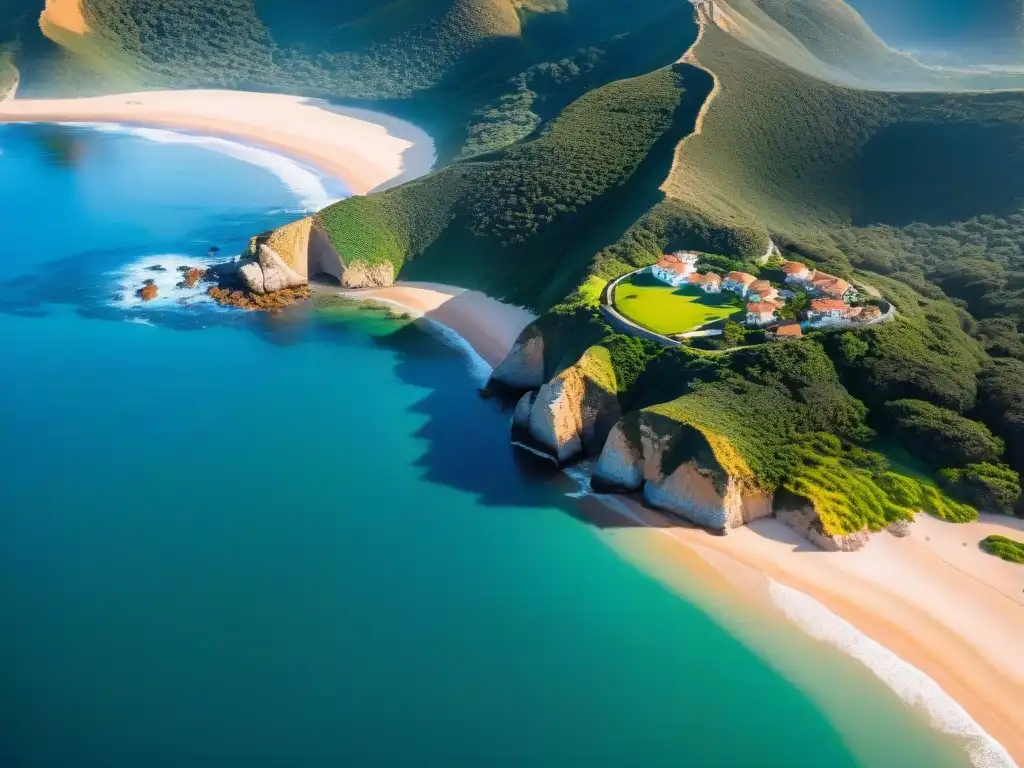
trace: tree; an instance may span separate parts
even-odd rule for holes
[[[735,346],[741,344],[745,340],[746,332],[740,324],[734,321],[727,321],[723,328],[723,339],[731,346]]]
[[[878,426],[891,432],[904,443],[905,447],[920,457],[934,469],[967,467],[967,465],[990,462],[996,463],[1004,450],[1003,441],[993,435],[984,424],[965,418],[952,411],[923,401],[906,399],[887,403],[882,410],[883,418]]]

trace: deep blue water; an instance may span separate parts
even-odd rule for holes
[[[607,545],[611,534],[582,521],[567,478],[540,474],[512,452],[500,405],[479,399],[465,356],[422,329],[359,311],[335,321],[270,318],[162,297],[154,305],[132,305],[131,291],[153,264],[202,259],[211,246],[236,254],[249,235],[295,217],[302,200],[270,171],[205,148],[75,128],[0,126],[0,340],[0,765],[7,767],[380,766],[954,766],[967,758],[854,662],[792,630],[764,625],[764,648],[730,635],[719,607],[679,595]],[[800,689],[777,672],[772,653],[799,660],[818,690]]]

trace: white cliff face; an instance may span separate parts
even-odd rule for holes
[[[654,507],[668,511],[700,526],[723,532],[772,514],[771,497],[745,480],[728,475],[715,461],[713,466],[703,466],[696,458],[683,462],[667,476],[662,471],[663,456],[672,441],[674,430],[688,428],[666,421],[657,425],[650,423],[642,416],[630,415],[629,419],[639,419],[639,423],[628,426],[621,420],[612,431],[599,458],[593,479],[599,484],[632,491],[642,489],[646,501]],[[637,434],[633,441],[626,435],[627,429]]]
[[[530,419],[532,410],[536,395],[534,392],[526,392],[518,402],[513,415],[513,424],[517,427],[524,429],[528,429],[530,424]]]
[[[560,463],[582,454],[582,415],[580,411],[580,405],[582,401],[582,383],[575,377],[561,375],[539,388],[530,414],[529,427],[530,434],[541,444],[552,452]]]
[[[239,275],[249,291],[258,294],[271,293],[288,288],[295,288],[308,284],[307,278],[290,268],[277,253],[265,244],[261,244],[259,248],[259,257],[257,262],[246,262],[239,269]]]
[[[536,389],[544,385],[544,342],[541,335],[528,329],[525,333],[530,335],[524,340],[522,335],[517,341],[503,362],[493,371],[492,379],[515,389]]]
[[[671,511],[702,527],[724,532],[760,518],[770,516],[772,512],[770,499],[762,491],[745,488],[743,482],[732,476],[727,476],[724,491],[718,487],[714,471],[700,468],[696,462],[690,461],[683,464],[670,475],[657,482],[648,482],[644,487],[645,498],[654,506]]]
[[[241,278],[249,291],[253,293],[261,294],[265,293],[265,287],[263,273],[258,263],[254,262],[250,262],[243,265],[239,271]]]
[[[620,422],[612,431],[601,453],[592,478],[600,484],[629,491],[641,490],[644,483],[644,473],[642,455],[629,444]]]
[[[393,285],[395,280],[394,268],[390,261],[369,266],[357,261],[344,267],[340,277],[343,288],[352,288],[384,287]]]
[[[528,429],[532,437],[562,464],[585,453],[593,455],[600,452],[611,429],[621,416],[621,409],[616,394],[607,387],[614,389],[614,380],[600,384],[584,373],[585,368],[582,362],[567,369],[542,386],[530,402]]]
[[[294,288],[308,284],[308,279],[291,268],[276,251],[265,244],[260,246],[259,253],[259,265],[263,273],[264,283],[264,292],[269,293],[288,288]]]

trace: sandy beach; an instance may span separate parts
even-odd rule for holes
[[[343,291],[342,295],[350,298],[382,301],[399,306],[417,316],[423,316],[452,330],[460,336],[493,368],[503,360],[521,332],[536,317],[527,310],[506,304],[477,291],[433,283],[413,282],[401,282],[391,287]]]
[[[215,90],[172,90],[72,99],[13,99],[0,102],[0,122],[54,122],[117,123],[182,130],[245,142],[271,149],[307,163],[343,181],[352,194],[363,194],[397,185],[429,172],[435,159],[433,142],[427,134],[408,122],[366,110],[333,106],[322,100],[285,95]]]
[[[628,540],[633,553],[646,552],[653,558],[672,561],[693,573],[695,555],[732,585],[764,603],[772,581],[806,594],[836,615],[931,678],[1020,764],[1024,764],[1024,662],[1020,652],[1020,638],[1024,636],[1024,567],[991,556],[979,550],[978,541],[993,533],[1024,539],[1024,520],[988,515],[976,523],[961,525],[944,523],[921,513],[908,538],[898,539],[886,533],[875,535],[867,547],[856,553],[828,553],[818,550],[775,519],[763,519],[722,537],[679,524],[629,498],[605,497],[602,504],[619,518],[602,524]]]
[[[1021,765],[1024,761],[1024,660],[1019,643],[1024,634],[1024,567],[981,552],[978,542],[988,535],[1001,534],[1024,540],[1024,520],[986,514],[976,523],[956,525],[920,514],[908,538],[899,539],[887,533],[876,534],[865,549],[852,553],[823,553],[774,518],[761,520],[722,537],[680,524],[625,497],[591,497],[584,500],[586,514],[598,525],[628,539],[633,552],[644,551],[662,564],[684,568],[707,582],[710,589],[726,587],[757,601],[757,608],[783,615],[769,597],[772,582],[800,591],[931,678]],[[460,334],[491,366],[498,365],[533,315],[476,292],[430,283],[404,283],[392,287],[346,292],[351,296],[391,302],[443,324]]]

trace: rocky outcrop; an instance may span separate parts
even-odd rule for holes
[[[614,427],[605,444],[594,472],[594,487],[609,490],[642,491],[646,501],[654,507],[668,511],[705,528],[723,532],[772,514],[771,496],[760,489],[749,471],[731,472],[724,468],[707,438],[695,428],[651,411],[641,411],[629,414]]]
[[[251,293],[260,294],[298,288],[307,285],[308,279],[294,270],[268,245],[264,243],[259,246],[259,257],[257,262],[251,262],[243,263],[239,270],[239,274],[245,286]]]
[[[536,393],[531,391],[524,394],[518,402],[513,414],[513,425],[518,428],[526,430],[529,429],[531,413],[536,397]]]
[[[600,452],[613,426],[621,417],[621,408],[617,398],[615,376],[607,350],[601,347],[592,347],[586,351],[579,361],[540,387],[531,403],[528,425],[529,435],[562,464],[582,454],[595,455]]]
[[[912,522],[908,520],[897,520],[886,526],[886,530],[892,535],[898,538],[902,538],[909,537],[912,532]]]
[[[389,262],[384,262],[368,266],[356,260],[345,267],[340,276],[341,285],[346,288],[359,288],[384,287],[393,285],[395,280],[394,266]]]
[[[513,389],[537,389],[545,383],[544,356],[544,338],[534,327],[528,327],[521,334],[507,356],[492,373],[493,380]]]
[[[330,238],[316,217],[307,217],[250,239],[247,255],[251,260],[258,259],[265,245],[278,255],[283,263],[295,273],[307,279],[319,275],[333,278],[346,288],[383,287],[393,285],[396,278],[394,265],[387,261],[371,265],[359,260],[346,261],[333,245]],[[274,288],[265,288],[269,292]]]
[[[845,535],[833,535],[826,532],[819,515],[811,503],[807,503],[802,506],[788,506],[776,510],[775,516],[821,550],[832,552],[850,552],[860,550],[868,543],[870,534],[867,529]]]
[[[260,294],[265,294],[265,286],[262,269],[258,263],[254,262],[250,262],[242,265],[239,269],[239,274],[242,281],[248,290],[253,293]]]
[[[271,312],[281,311],[288,306],[309,297],[311,292],[308,286],[280,290],[275,292],[262,294],[216,286],[211,286],[206,293],[219,304],[247,310],[259,310]]]
[[[179,286],[184,288],[191,289],[195,287],[199,282],[207,277],[207,270],[195,267],[189,268],[181,268],[183,279]]]
[[[147,281],[141,288],[136,291],[136,295],[143,301],[150,301],[154,299],[158,296],[158,288],[153,281]]]

